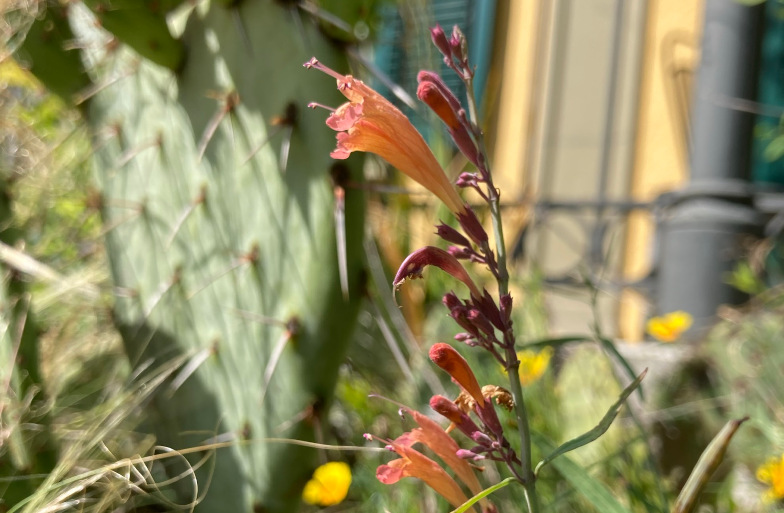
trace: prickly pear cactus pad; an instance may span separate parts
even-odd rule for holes
[[[97,93],[89,99],[87,113],[95,135],[95,161],[108,250],[117,292],[115,316],[134,364],[162,363],[184,355],[188,361],[150,407],[151,422],[161,444],[177,449],[214,441],[237,440],[233,447],[218,450],[199,472],[198,491],[187,477],[176,484],[180,504],[203,498],[196,511],[269,512],[295,511],[315,460],[314,449],[263,441],[267,438],[312,439],[326,411],[362,295],[361,282],[362,197],[353,189],[346,192],[348,299],[342,293],[338,271],[331,158],[335,135],[323,128],[323,114],[305,109],[309,101],[337,105],[340,100],[333,82],[304,71],[301,64],[314,54],[335,66],[345,66],[345,60],[289,2],[258,0],[235,3],[203,2],[178,15],[183,59],[173,72],[104,35],[92,34],[85,60]],[[145,24],[123,28],[135,36],[134,48],[143,44]],[[174,460],[167,472],[172,477],[186,469]],[[174,61],[159,55],[155,62]]]

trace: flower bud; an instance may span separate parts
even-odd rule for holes
[[[459,127],[460,123],[457,113],[452,107],[436,85],[429,81],[419,82],[417,89],[417,97],[423,102],[430,107],[447,126],[450,130]]]
[[[475,409],[476,414],[490,433],[494,435],[499,439],[503,438],[503,428],[499,420],[493,405],[492,401],[484,401],[481,403],[477,402]]]
[[[450,308],[449,314],[458,325],[469,333],[473,338],[480,338],[481,336],[476,326],[468,319],[467,314],[469,309],[461,303],[459,303]],[[449,308],[449,306],[445,301],[445,305]],[[446,296],[443,300],[447,300]]]
[[[466,449],[459,449],[456,454],[462,459],[471,459],[475,461],[480,461],[486,458],[484,455],[478,454]]]
[[[471,125],[467,118],[466,113],[457,98],[438,74],[427,71],[420,71],[417,77],[419,84],[417,91],[418,98],[429,106],[445,123],[452,138],[459,149],[472,163],[478,167],[482,158],[477,146],[472,136]]]
[[[476,253],[470,248],[454,246],[447,247],[447,252],[459,260],[464,259],[471,259]]]
[[[513,299],[511,294],[506,294],[501,296],[499,302],[501,315],[505,323],[509,326],[511,326],[511,316],[513,303]]]
[[[463,304],[454,292],[450,292],[445,294],[442,300],[443,304],[451,311],[457,308],[463,307]]]
[[[505,327],[499,310],[492,297],[485,289],[482,298],[474,298],[473,301],[474,306],[500,331],[504,331]]]
[[[494,337],[495,333],[493,326],[487,318],[478,310],[474,308],[469,309],[466,315],[468,321],[485,333],[488,337]]]
[[[436,226],[437,231],[436,233],[439,237],[448,242],[460,246],[471,247],[470,241],[454,228],[443,223]]]
[[[456,341],[464,343],[470,347],[475,347],[479,345],[478,341],[476,339],[472,334],[468,333],[458,333],[453,337]]]
[[[473,440],[475,433],[480,432],[479,428],[470,417],[463,412],[449,399],[439,395],[431,397],[429,404],[432,409],[452,422],[460,431]]]
[[[476,431],[471,437],[473,441],[479,444],[483,447],[492,447],[496,442],[488,436],[480,431]]]
[[[449,132],[453,140],[459,149],[468,159],[472,163],[479,168],[484,159],[478,149],[476,144],[465,124],[461,124],[459,129],[449,130]]]
[[[488,236],[475,214],[471,208],[467,208],[462,212],[457,215],[458,221],[465,232],[476,244],[480,246],[488,241]]]
[[[467,41],[464,34],[457,25],[454,25],[451,37],[450,36],[449,43],[451,53],[456,59],[462,63],[466,62],[467,58]]]
[[[451,52],[452,52],[450,43],[446,36],[444,31],[440,25],[437,23],[435,27],[430,29],[431,34],[431,38],[434,44],[442,54],[446,57],[451,57]]]
[[[458,187],[464,188],[471,187],[478,187],[478,185],[482,180],[480,176],[476,173],[462,172],[458,177],[455,184]]]
[[[432,346],[429,352],[430,359],[437,365],[448,373],[456,383],[458,383],[477,403],[484,404],[485,400],[482,394],[481,389],[473,372],[470,368],[467,362],[456,350],[446,343],[437,343]]]

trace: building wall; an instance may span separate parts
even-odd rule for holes
[[[646,305],[635,293],[613,288],[610,284],[643,277],[650,269],[653,235],[647,215],[635,214],[628,220],[613,209],[552,209],[533,213],[531,201],[579,202],[636,200],[645,201],[682,183],[686,175],[684,125],[687,111],[688,73],[674,73],[693,66],[702,5],[700,0],[553,0],[524,0],[500,3],[499,20],[504,44],[498,47],[495,62],[500,77],[491,75],[489,91],[498,90],[492,142],[494,172],[507,202],[511,202],[506,229],[508,246],[526,226],[524,259],[537,265],[547,276],[581,279],[588,275],[603,287],[598,313],[608,331],[629,340],[641,340]],[[567,294],[551,293],[547,296],[555,332],[585,331],[595,317],[587,294],[571,289]],[[590,240],[600,236],[602,241],[597,254],[590,255]]]
[[[688,118],[690,114],[690,92],[697,66],[703,7],[701,0],[685,2],[677,0],[650,0],[648,12],[646,46],[641,86],[635,155],[630,194],[635,200],[650,201],[660,194],[681,187],[688,178]],[[642,213],[634,213],[630,220],[624,258],[624,275],[627,280],[636,280],[648,274],[653,263],[655,227],[650,216]],[[644,322],[647,315],[647,301],[635,292],[625,291],[622,298],[619,320],[621,336],[628,340],[638,340],[642,337]]]

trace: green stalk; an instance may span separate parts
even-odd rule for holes
[[[535,486],[535,479],[531,458],[531,436],[521,383],[519,376],[519,362],[514,347],[514,336],[510,329],[504,336],[507,365],[507,373],[510,383],[510,390],[513,396],[521,444],[520,454],[523,485],[525,489],[529,513],[539,513],[539,504]],[[498,273],[497,277],[499,298],[508,293],[509,277],[506,260],[506,253],[500,205],[500,196],[492,181],[492,177],[488,169],[486,174],[489,204],[496,246],[496,258]],[[478,127],[478,113],[473,90],[472,77],[465,80],[470,119]],[[479,139],[481,154],[486,155],[482,139]]]
[[[539,507],[531,458],[531,436],[519,373],[519,362],[514,347],[513,335],[509,331],[505,336],[507,367],[507,374],[509,378],[510,388],[514,401],[518,427],[520,433],[521,449],[520,454],[523,482],[528,499],[529,513],[538,513]],[[499,288],[499,296],[508,293],[508,272],[506,268],[506,260],[502,226],[497,193],[491,197],[491,213],[496,240],[497,260],[499,272],[498,282]]]
[[[508,374],[510,381],[510,387],[514,400],[516,413],[521,440],[521,459],[522,473],[524,480],[523,484],[527,493],[530,513],[538,513],[539,509],[538,499],[535,487],[535,478],[532,467],[531,458],[531,438],[526,409],[524,402],[523,394],[518,372],[519,363],[513,350],[507,350],[507,357],[514,357],[514,364],[507,369]]]

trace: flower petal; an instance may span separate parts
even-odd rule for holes
[[[482,394],[481,388],[473,372],[467,362],[456,350],[446,343],[437,343],[432,346],[429,352],[430,359],[437,365],[444,370],[479,404],[484,404],[485,400]]]
[[[310,504],[322,506],[330,506],[338,504],[344,500],[348,492],[351,482],[352,477],[349,465],[343,462],[329,462],[320,466],[314,471],[312,479],[306,484],[302,496],[304,501]]]
[[[456,214],[464,212],[467,208],[423,138],[403,113],[382,96],[359,80],[349,75],[342,75],[324,66],[315,59],[311,59],[304,66],[318,69],[336,78],[339,91],[350,101],[331,114],[327,121],[329,127],[341,132],[346,131],[347,136],[338,136],[338,148],[331,154],[333,158],[344,159],[353,151],[362,151],[376,154],[429,190],[445,203],[450,210]]]
[[[403,477],[414,477],[420,479],[442,496],[453,506],[457,507],[466,502],[467,498],[455,480],[445,472],[443,468],[434,461],[414,449],[392,442],[391,446],[401,457],[377,468],[377,477],[382,483],[393,484]]]
[[[404,260],[396,274],[392,284],[397,289],[406,279],[413,278],[421,278],[422,272],[425,267],[430,265],[438,267],[464,283],[475,297],[483,297],[478,288],[460,262],[448,252],[436,247],[431,246],[427,246],[413,252]]]

